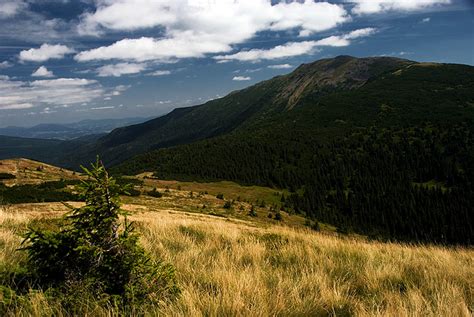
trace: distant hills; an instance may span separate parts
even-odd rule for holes
[[[21,127],[11,126],[3,128],[0,128],[0,135],[25,138],[46,139],[69,140],[88,135],[96,135],[105,134],[117,128],[125,126],[145,122],[151,118],[142,118],[134,117],[132,118],[117,119],[87,120],[83,120],[79,122],[64,124],[41,124],[31,127]]]

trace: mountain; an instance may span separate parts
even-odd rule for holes
[[[119,127],[145,122],[151,118],[125,118],[123,119],[111,119],[89,120],[83,120],[79,122],[64,124],[40,124],[29,128],[11,126],[3,128],[0,128],[0,135],[25,138],[48,139],[69,140],[84,136],[93,134],[98,135],[105,134]]]
[[[223,98],[210,101],[200,106],[176,109],[167,115],[139,124],[114,130],[90,148],[84,150],[81,155],[84,159],[92,157],[97,153],[102,153],[105,160],[111,164],[115,164],[138,153],[142,153],[152,149],[187,143],[221,135],[237,130],[252,129],[264,122],[268,122],[282,114],[287,114],[310,98],[322,97],[335,92],[356,89],[371,79],[383,73],[400,69],[414,63],[406,60],[383,57],[359,59],[347,56],[341,56],[334,59],[327,59],[301,66],[289,75],[277,77],[242,90],[234,92]]]
[[[116,173],[136,174],[145,171],[154,171],[155,177],[199,181],[222,179],[288,189],[293,193],[283,199],[286,210],[335,225],[342,231],[352,231],[374,237],[394,240],[462,244],[473,244],[474,166],[474,67],[463,65],[420,63],[388,58],[357,59],[349,57],[339,57],[301,66],[291,74],[273,79],[198,107],[174,112],[149,129],[140,130],[144,125],[116,130],[98,142],[109,141],[109,153],[122,144],[112,142],[121,134],[123,149],[141,150],[140,140],[153,133],[148,143],[168,147],[146,152],[122,163],[114,168]],[[170,132],[174,129],[179,132],[177,140]],[[120,161],[122,155],[107,158]]]

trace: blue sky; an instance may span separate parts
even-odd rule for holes
[[[88,119],[159,116],[176,107],[196,105],[272,77],[290,72],[300,64],[338,55],[371,56],[392,56],[419,61],[431,61],[474,65],[474,4],[468,0],[354,0],[334,1],[206,0],[0,0],[0,126],[16,125],[31,126],[40,123],[61,123]]]

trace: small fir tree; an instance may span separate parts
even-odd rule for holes
[[[108,296],[112,299],[119,299],[119,303],[126,305],[143,303],[148,299],[162,299],[176,296],[179,291],[175,282],[173,266],[153,262],[138,242],[139,236],[134,231],[133,223],[128,222],[127,213],[120,209],[120,194],[128,189],[117,184],[113,178],[109,176],[103,164],[98,159],[91,169],[83,168],[88,178],[79,185],[77,189],[85,202],[85,206],[72,209],[64,218],[65,225],[58,231],[42,230],[30,228],[25,237],[23,250],[27,250],[29,270],[39,280],[41,287],[60,289],[64,292],[74,292],[67,289],[72,285],[81,285],[101,297]],[[120,216],[124,216],[124,222],[120,221]]]

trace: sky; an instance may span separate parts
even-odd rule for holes
[[[413,60],[474,65],[474,0],[301,0],[297,1],[259,0],[0,0],[0,126],[31,126],[42,123],[64,123],[90,119],[160,116],[175,108],[201,104],[278,75],[289,73],[301,64],[340,55],[365,56],[391,56]]]

